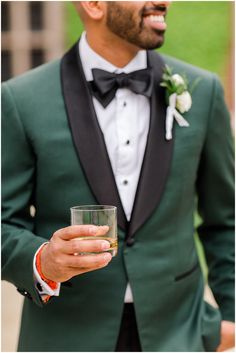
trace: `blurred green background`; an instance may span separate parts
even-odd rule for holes
[[[225,78],[225,73],[233,28],[232,23],[233,3],[229,1],[174,1],[171,5],[167,18],[168,27],[165,44],[159,51],[170,55],[206,69],[215,72],[224,80]],[[67,41],[65,46],[70,47],[78,38],[82,30],[82,25],[73,5],[69,1],[66,5],[66,35]]]

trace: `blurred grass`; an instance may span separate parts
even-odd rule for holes
[[[72,46],[78,39],[83,30],[83,26],[77,13],[75,10],[74,5],[69,1],[65,3],[66,19],[65,25],[66,37],[65,35],[66,41],[66,48],[68,48]]]
[[[166,33],[166,41],[164,46],[160,51],[176,57],[190,63],[217,73],[222,77],[225,69],[231,37],[231,16],[232,4],[228,1],[201,1],[191,2],[181,2],[173,2],[170,8],[167,18],[168,29]]]
[[[229,1],[174,1],[170,8],[167,18],[168,29],[166,33],[166,38],[164,46],[159,51],[216,73],[225,81],[226,68],[230,45],[232,39],[233,33],[231,14],[233,11],[233,4]],[[67,40],[66,45],[67,48],[76,42],[84,28],[72,4],[67,1],[66,8],[66,36]],[[199,255],[201,265],[205,278],[207,278],[207,268],[203,249],[197,234],[195,234],[195,239],[196,245]],[[195,213],[195,227],[201,223],[200,217]]]
[[[229,1],[174,1],[171,6],[167,17],[168,29],[166,33],[166,40],[164,46],[159,51],[201,67],[208,70],[215,72],[224,80],[225,70],[226,64],[232,32],[231,23],[231,13],[233,10],[233,4]],[[83,29],[81,22],[71,2],[66,2],[66,39],[67,37],[66,48],[70,47],[79,37]]]

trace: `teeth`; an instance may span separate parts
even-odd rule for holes
[[[150,15],[149,17],[152,22],[156,22],[163,23],[165,22],[164,16],[160,15],[159,16],[155,15]]]

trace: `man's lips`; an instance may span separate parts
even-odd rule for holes
[[[166,30],[167,26],[166,22],[165,24],[165,19],[163,15],[149,15],[144,17],[144,21],[145,25],[147,25],[154,29],[156,29],[162,31]]]
[[[165,22],[165,18],[167,10],[168,9],[164,6],[157,6],[159,7],[152,8],[148,8],[144,9],[142,16],[143,15],[145,25],[149,26],[154,29],[156,29],[162,31],[166,30],[167,26],[167,25]]]

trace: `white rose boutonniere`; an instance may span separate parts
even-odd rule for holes
[[[173,76],[172,74],[172,79],[174,83],[176,86],[183,85],[185,84],[184,79],[178,74],[174,74]],[[168,69],[170,70],[168,66],[167,67],[167,71]],[[171,74],[171,71],[168,72]]]
[[[192,99],[190,93],[188,91],[184,91],[182,94],[178,95],[177,94],[176,101],[176,108],[181,112],[179,113],[184,113],[191,109],[192,103]]]
[[[181,114],[185,113],[185,112],[189,111],[192,105],[192,99],[188,89],[188,82],[186,78],[178,74],[172,74],[172,71],[166,64],[163,76],[162,75],[163,80],[160,85],[166,88],[166,93],[168,106],[167,110],[166,121],[166,139],[168,140],[172,139],[172,132],[174,120],[176,120],[180,127],[188,127],[189,123],[185,120]]]

